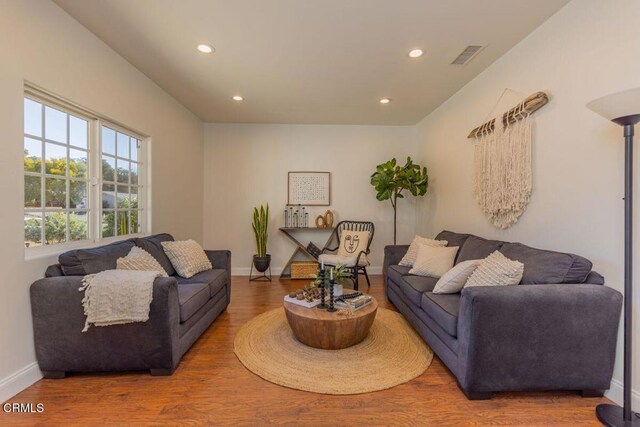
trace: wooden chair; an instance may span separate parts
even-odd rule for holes
[[[374,235],[375,228],[373,222],[361,221],[340,221],[337,225],[329,241],[337,240],[338,244],[335,248],[324,248],[320,257],[320,261],[324,259],[325,265],[335,265],[338,263],[345,266],[352,274],[354,283],[354,289],[358,291],[358,276],[363,273],[370,288],[370,281],[366,269],[368,265],[368,256],[370,253],[370,248]],[[369,232],[368,241],[365,250],[360,251],[355,259],[348,262],[344,262],[334,253],[339,249],[341,236],[344,230],[355,231],[365,231]],[[323,257],[324,254],[331,255],[330,257]]]

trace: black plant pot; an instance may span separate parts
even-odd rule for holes
[[[261,257],[257,255],[253,255],[253,262],[255,267],[258,272],[262,273],[266,271],[269,267],[270,265],[271,256],[272,255],[268,254],[265,256]]]

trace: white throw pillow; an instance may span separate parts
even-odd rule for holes
[[[184,241],[168,241],[162,242],[162,246],[165,252],[180,277],[189,278],[200,272],[208,270],[213,268],[211,263],[203,249],[198,243],[191,239]]]
[[[367,246],[370,233],[367,231],[360,231],[342,230],[341,232],[339,246],[337,253],[337,255],[344,257],[356,257],[362,251],[366,251]]]
[[[438,240],[430,239],[416,235],[413,240],[408,249],[405,255],[400,262],[399,265],[409,267],[413,267],[417,256],[418,249],[420,245],[427,245],[431,246],[444,247],[449,243],[445,240]]]
[[[518,285],[523,276],[524,268],[524,264],[518,261],[510,260],[498,251],[495,251],[484,259],[479,262],[478,266],[468,279],[464,287],[485,286],[499,286]]]
[[[150,271],[158,271],[162,277],[168,277],[166,271],[152,255],[143,249],[136,246],[132,248],[128,255],[125,257],[118,258],[116,262],[116,269],[121,270]]]
[[[443,275],[436,284],[433,290],[433,294],[452,294],[460,292],[463,288],[468,279],[478,266],[480,260],[468,260],[459,263]]]
[[[454,260],[459,247],[442,247],[426,245],[420,245],[418,249],[417,257],[412,269],[409,272],[409,274],[439,278],[447,272],[453,267]]]

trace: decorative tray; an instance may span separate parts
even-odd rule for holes
[[[287,302],[298,305],[308,308],[312,308],[315,307],[320,304],[320,299],[314,300],[311,302],[309,302],[305,300],[299,300],[295,298],[293,298],[287,295],[284,296],[284,301]]]

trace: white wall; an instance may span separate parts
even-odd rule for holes
[[[47,265],[56,262],[56,256],[25,262],[23,243],[23,168],[22,164],[23,82],[27,80],[152,137],[153,230],[173,232],[178,238],[202,238],[203,165],[202,122],[53,3],[47,0],[0,1],[0,122],[2,155],[0,159],[0,199],[4,203],[0,226],[3,278],[0,290],[0,402],[37,380],[40,374],[35,363],[28,285],[42,276]]]
[[[599,117],[584,106],[590,100],[623,89],[640,86],[640,38],[636,26],[640,19],[640,2],[633,0],[608,1],[596,0],[574,0],[417,125],[418,143],[418,159],[431,167],[431,196],[419,204],[417,212],[417,231],[429,235],[445,228],[492,238],[520,241],[533,246],[577,253],[593,260],[594,268],[606,276],[607,285],[619,290],[623,289],[623,150],[622,129]],[[481,213],[473,197],[473,144],[465,138],[470,130],[481,123],[506,87],[528,95],[539,90],[547,91],[551,98],[550,103],[535,114],[533,170],[534,188],[531,203],[519,222],[505,232],[493,228]],[[622,373],[622,340],[620,336],[611,397],[619,401]],[[634,375],[635,403],[637,411],[640,386],[640,366],[636,366]],[[517,97],[507,96],[495,111],[504,111],[518,102]],[[635,338],[640,330],[638,322],[640,291],[635,293]],[[640,361],[640,340],[635,339],[634,360]],[[636,150],[635,162],[640,164],[640,153]],[[635,288],[639,289],[640,280],[636,280]],[[636,167],[636,178],[640,172]]]
[[[370,177],[377,165],[394,157],[403,162],[414,152],[414,128],[401,126],[258,125],[236,124],[205,124],[205,193],[204,242],[208,248],[227,248],[231,250],[234,274],[248,274],[255,248],[251,225],[253,207],[268,202],[272,212],[270,221],[268,249],[271,254],[274,272],[279,272],[295,248],[278,229],[282,224],[283,211],[287,200],[287,171],[331,171],[332,204],[329,208],[336,213],[336,222],[342,219],[371,220],[376,224],[371,259],[373,273],[381,270],[384,246],[393,243],[393,211],[389,203],[376,201],[375,190],[370,184]],[[410,198],[399,204],[398,231],[398,242],[406,243],[413,237],[415,218],[414,201]],[[327,207],[312,209],[315,214],[324,212]],[[303,236],[305,243],[312,238]]]

